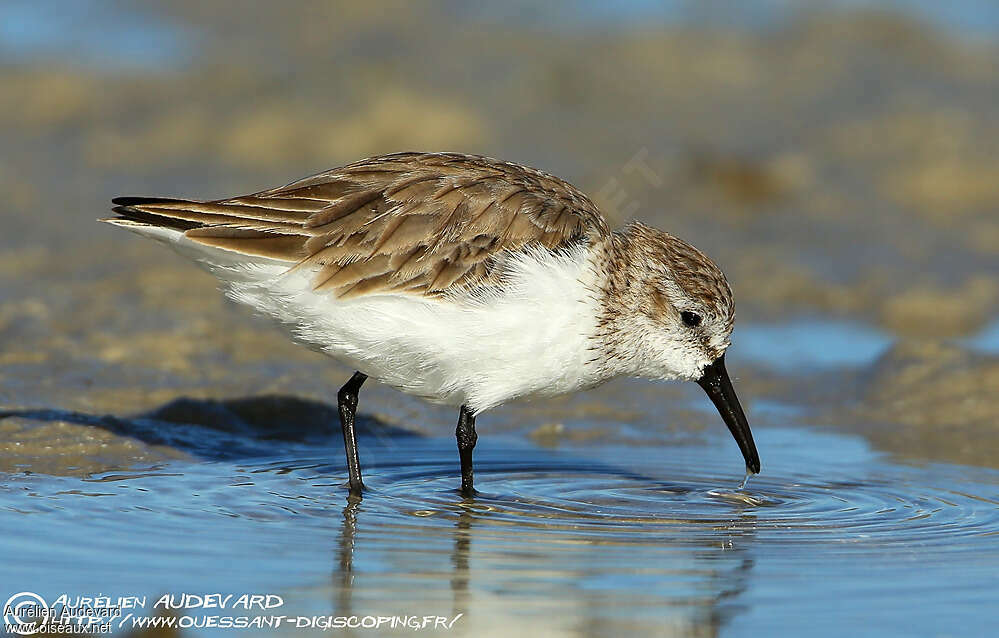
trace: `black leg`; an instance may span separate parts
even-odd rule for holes
[[[348,470],[350,495],[360,495],[363,488],[360,469],[357,441],[354,427],[359,389],[367,378],[365,374],[356,371],[351,378],[338,392],[338,405],[343,434]]]
[[[466,406],[462,406],[460,412],[456,430],[456,435],[461,465],[461,493],[468,498],[476,493],[473,486],[473,464],[472,457],[477,438],[475,427],[475,416],[468,410]]]

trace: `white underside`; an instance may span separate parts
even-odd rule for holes
[[[177,251],[200,262],[224,282],[227,295],[278,321],[297,340],[397,389],[437,403],[468,406],[476,413],[516,398],[557,395],[602,383],[600,367],[590,362],[598,306],[590,289],[593,273],[585,246],[563,255],[540,249],[516,255],[505,268],[503,291],[483,298],[464,297],[444,300],[397,294],[370,295],[341,301],[329,293],[312,291],[313,272],[290,271],[288,262],[254,257],[196,244],[177,231],[121,220],[118,225],[168,244]]]

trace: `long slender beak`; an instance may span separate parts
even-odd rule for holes
[[[761,467],[759,455],[755,445],[750,427],[731,382],[725,366],[724,354],[705,368],[702,377],[696,381],[705,391],[718,410],[737,443],[744,457],[747,469],[754,474],[760,472]]]

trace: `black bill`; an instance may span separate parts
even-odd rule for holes
[[[724,364],[724,354],[705,368],[702,376],[697,382],[705,391],[718,410],[737,443],[744,456],[747,469],[754,474],[760,472],[761,467],[759,455],[753,439],[750,427],[731,382]]]

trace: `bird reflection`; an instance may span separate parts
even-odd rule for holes
[[[362,501],[359,496],[351,495],[347,497],[347,504],[342,511],[342,521],[337,560],[339,568],[337,572],[339,576],[339,582],[336,588],[337,594],[337,600],[336,605],[337,615],[350,616],[352,612],[352,602],[351,597],[354,579],[353,561],[357,524],[357,514]]]
[[[353,613],[355,587],[364,587],[364,600],[383,600],[393,614],[393,607],[426,609],[430,613],[441,613],[438,585],[450,586],[452,618],[461,614],[463,628],[472,633],[497,621],[526,622],[528,627],[511,627],[512,632],[569,628],[579,635],[620,635],[647,632],[653,624],[659,634],[673,636],[714,636],[746,607],[739,602],[749,585],[755,563],[751,553],[756,527],[756,511],[750,502],[729,500],[730,510],[717,516],[652,522],[647,528],[608,526],[606,519],[587,519],[574,512],[572,525],[555,515],[527,516],[513,497],[457,497],[449,504],[439,504],[429,519],[431,525],[401,526],[398,543],[371,542],[369,558],[378,566],[378,579],[364,580],[355,568],[358,532],[365,524],[383,529],[394,525],[380,509],[364,511],[358,498],[350,497],[342,512],[334,578],[336,615],[349,616]],[[450,554],[449,566],[443,559],[427,572],[427,554]],[[475,536],[494,540],[498,534],[510,543],[476,542]],[[393,574],[387,580],[383,565],[393,565]],[[398,598],[401,582],[407,592],[405,601]],[[406,538],[405,528],[418,535]],[[523,520],[512,522],[510,516],[523,516]],[[383,595],[370,588],[385,587]],[[524,608],[536,610],[524,617]]]
[[[451,560],[453,571],[451,579],[451,586],[453,601],[452,610],[454,615],[468,613],[469,563],[471,544],[473,514],[468,508],[460,508],[458,513],[453,532],[454,539]],[[474,499],[465,498],[462,503],[474,502]]]

